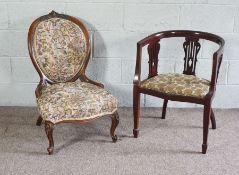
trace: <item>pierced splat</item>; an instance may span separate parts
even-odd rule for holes
[[[160,44],[158,42],[154,42],[154,43],[149,44],[148,48],[149,60],[149,78],[157,75],[158,60],[158,56],[160,48]]]
[[[197,56],[201,47],[200,43],[198,38],[185,38],[185,41],[183,45],[184,50],[185,54],[184,61],[184,69],[183,73],[189,75],[195,75],[196,65],[197,60]]]

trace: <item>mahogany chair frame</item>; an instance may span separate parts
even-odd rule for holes
[[[215,94],[217,81],[220,67],[222,60],[225,41],[219,36],[209,33],[197,31],[183,30],[174,30],[170,31],[164,31],[153,34],[143,39],[137,43],[137,51],[135,73],[133,84],[133,101],[134,125],[133,134],[136,139],[139,134],[140,100],[140,95],[141,93],[157,97],[164,99],[163,107],[162,112],[162,119],[165,119],[166,111],[168,100],[193,103],[204,105],[203,122],[203,136],[202,153],[206,154],[207,149],[208,145],[207,143],[208,137],[209,119],[211,119],[212,127],[214,129],[216,129],[216,123],[214,113],[211,106]],[[148,79],[158,74],[157,66],[158,68],[158,56],[160,48],[160,43],[161,39],[168,38],[174,38],[176,37],[181,37],[185,38],[184,47],[185,54],[184,63],[184,69],[183,74],[191,75],[195,75],[195,71],[197,59],[197,55],[201,46],[200,47],[199,39],[207,40],[215,43],[219,45],[219,49],[215,52],[213,54],[211,79],[210,84],[209,91],[204,98],[189,97],[176,95],[171,95],[147,89],[141,87],[141,70],[142,48],[148,45],[149,63],[149,72]],[[186,47],[193,43],[193,49],[190,50]],[[189,65],[189,61],[193,62]],[[187,56],[191,55],[191,57]]]
[[[37,98],[42,95],[41,94],[42,89],[44,86],[51,85],[56,83],[58,83],[51,80],[45,75],[44,74],[40,68],[34,56],[33,51],[33,41],[34,35],[36,28],[40,22],[44,21],[51,18],[60,18],[68,20],[74,23],[80,27],[84,34],[86,39],[87,45],[87,55],[85,59],[85,62],[83,66],[79,71],[73,78],[65,82],[73,82],[79,79],[83,82],[85,82],[93,84],[102,88],[104,88],[104,85],[100,83],[94,81],[88,78],[85,73],[86,68],[88,64],[90,58],[91,50],[90,37],[87,29],[83,23],[78,19],[74,17],[68,15],[62,14],[60,14],[54,11],[53,11],[47,15],[42,16],[36,19],[31,25],[29,29],[28,36],[28,48],[30,57],[32,62],[40,77],[40,81],[35,91],[36,98]],[[49,155],[53,153],[54,148],[53,133],[54,125],[56,125],[49,121],[45,121],[45,131],[49,141],[49,147],[47,148]],[[112,122],[110,132],[113,142],[116,142],[118,138],[116,134],[115,133],[116,127],[118,126],[119,122],[119,116],[117,111],[111,116]],[[90,122],[98,118],[100,118],[99,117],[91,119],[79,120],[74,121],[70,120],[69,121],[65,120],[57,123],[55,124],[64,123],[79,123],[81,124]],[[39,116],[37,120],[36,125],[39,126],[41,125],[43,120],[41,116]]]

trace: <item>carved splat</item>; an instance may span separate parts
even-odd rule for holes
[[[158,60],[158,56],[160,48],[160,44],[158,42],[154,42],[154,43],[149,44],[148,48],[149,60],[149,78],[157,75]]]
[[[185,54],[184,61],[184,69],[183,73],[189,75],[195,75],[196,65],[197,60],[197,56],[201,47],[200,43],[198,38],[185,38],[185,41],[183,45],[184,50]]]

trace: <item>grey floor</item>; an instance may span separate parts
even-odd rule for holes
[[[0,107],[0,174],[6,175],[11,174],[23,175],[44,174],[60,174],[104,175],[123,174],[121,175],[134,174],[138,174],[152,175],[157,174],[178,175],[182,175],[186,174],[191,175],[239,175],[239,110],[234,109],[222,110],[215,110],[215,114],[217,121],[217,130],[210,130],[209,137],[209,146],[207,155],[200,154],[202,141],[202,109],[168,109],[167,113],[166,120],[159,119],[161,112],[161,108],[148,108],[142,110],[141,127],[140,137],[136,139],[132,137],[132,108],[120,108],[119,111],[121,121],[117,131],[120,139],[117,143],[112,143],[109,134],[110,118],[106,116],[92,123],[84,125],[74,124],[61,124],[56,126],[54,134],[55,142],[55,152],[53,156],[48,156],[46,150],[48,143],[44,130],[44,126],[38,127],[34,125],[38,114],[36,108],[22,107]]]

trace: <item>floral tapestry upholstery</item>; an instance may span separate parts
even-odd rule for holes
[[[102,88],[95,85],[89,83],[76,81],[76,82],[59,83],[48,86],[43,88],[41,96],[37,100],[39,112],[44,120],[49,121],[55,124],[62,121],[71,121],[80,120],[91,119],[105,115],[109,114],[113,114],[117,109],[117,105],[118,103],[116,98],[108,92]]]
[[[141,85],[142,88],[154,90],[160,92],[171,95],[175,95],[186,96],[191,97],[204,98],[205,96],[209,91],[210,81],[200,78],[197,77],[193,75],[177,74],[160,74],[144,81]]]
[[[33,41],[33,53],[38,65],[47,78],[55,82],[65,82],[73,78],[77,74],[84,64],[87,54],[87,45],[85,36],[80,27],[74,23],[68,20],[54,17],[40,22],[36,28]]]

